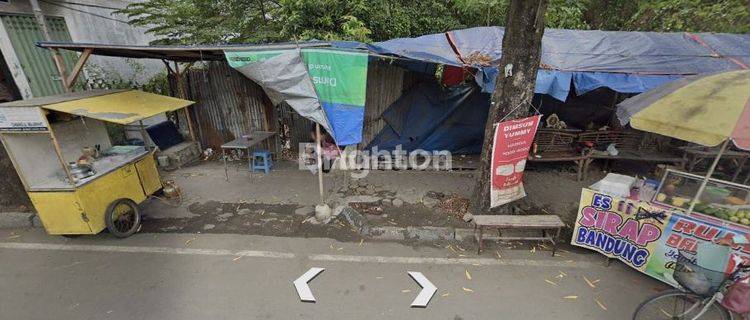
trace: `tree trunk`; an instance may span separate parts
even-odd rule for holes
[[[490,193],[491,161],[493,138],[495,129],[494,125],[502,119],[509,120],[521,117],[527,113],[533,97],[537,71],[540,62],[541,42],[544,30],[544,16],[547,4],[547,0],[511,0],[507,12],[507,19],[502,46],[502,56],[498,67],[499,71],[485,128],[477,182],[474,188],[472,200],[472,213],[477,214],[487,214],[490,210]],[[497,213],[509,213],[508,204],[497,209]]]

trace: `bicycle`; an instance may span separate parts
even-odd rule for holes
[[[678,251],[678,256],[675,264],[673,277],[682,288],[665,291],[649,298],[640,304],[634,312],[633,320],[659,319],[688,320],[707,319],[714,320],[732,320],[732,313],[720,303],[724,292],[747,274],[750,270],[750,265],[739,264],[732,273],[728,275],[722,271],[716,271],[701,267],[694,262],[696,259],[686,252]]]

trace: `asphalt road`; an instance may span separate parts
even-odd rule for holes
[[[284,238],[236,235],[169,234],[141,234],[122,240],[103,235],[70,239],[45,235],[41,229],[29,230],[0,230],[0,319],[395,319],[628,319],[638,303],[665,286],[616,262],[607,267],[600,256],[583,252],[563,252],[560,257],[551,257],[548,252],[532,252],[527,249],[501,250],[499,259],[493,249],[480,256],[456,247],[446,248],[447,243],[416,247],[392,243],[341,243],[327,239]],[[407,275],[406,271],[420,271],[437,286],[438,290],[426,309],[409,307],[421,288]],[[317,303],[301,303],[291,283],[311,267],[321,267],[327,269],[309,283]]]

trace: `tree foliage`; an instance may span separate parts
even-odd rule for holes
[[[132,24],[148,28],[150,33],[157,37],[156,43],[205,44],[263,42],[317,39],[334,40],[380,41],[401,37],[410,37],[468,27],[502,25],[505,21],[508,0],[145,0],[128,5],[117,13],[126,15]],[[750,32],[750,4],[745,0],[549,0],[546,16],[546,26],[552,28],[661,31],[699,31],[745,33]]]

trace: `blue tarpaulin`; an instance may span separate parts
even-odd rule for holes
[[[475,154],[481,152],[483,132],[488,113],[489,103],[489,95],[481,92],[475,85],[466,85],[444,88],[434,81],[422,81],[411,90],[405,93],[382,114],[382,118],[386,123],[383,129],[372,141],[366,149],[370,149],[376,146],[381,150],[394,150],[399,144],[403,150],[410,151],[418,149],[429,150],[447,150],[457,154]]]
[[[744,69],[750,64],[750,34],[628,32],[618,31],[546,29],[542,43],[541,67],[535,92],[550,95],[560,100],[566,99],[572,81],[578,95],[603,86],[618,91],[632,93],[642,92],[685,75]],[[465,66],[459,57],[465,58],[472,54],[480,54],[488,58],[489,66],[471,66],[477,68],[476,80],[483,92],[491,92],[494,88],[495,75],[502,51],[501,45],[504,32],[504,27],[478,27],[422,36],[414,38],[401,38],[370,44],[351,42],[334,42],[332,46],[365,49],[375,53],[402,57],[420,61],[458,66]],[[450,44],[448,34],[458,52]]]

